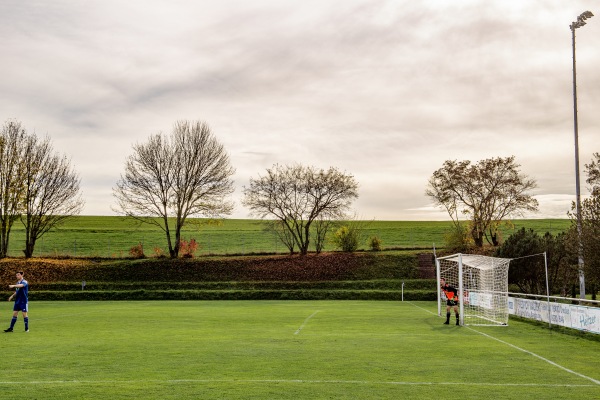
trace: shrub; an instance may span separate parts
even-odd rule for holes
[[[142,243],[138,243],[138,245],[132,246],[129,251],[130,257],[138,259],[144,258],[147,256],[145,256]]]
[[[368,242],[368,247],[373,251],[381,251],[382,249],[382,241],[379,237],[375,236],[371,236]]]
[[[159,258],[164,258],[167,256],[165,256],[162,248],[158,247],[154,247],[153,249],[154,257]]]
[[[193,258],[194,254],[197,250],[199,246],[197,242],[193,238],[188,241],[184,239],[180,240],[179,250],[179,254],[184,258]]]
[[[341,226],[335,233],[332,240],[335,246],[345,252],[355,252],[358,248],[360,237],[360,230],[353,227],[345,226]]]
[[[466,227],[460,224],[453,226],[451,231],[447,232],[444,236],[444,242],[446,251],[454,253],[454,252],[461,253],[468,253],[470,249],[472,249],[474,242]]]

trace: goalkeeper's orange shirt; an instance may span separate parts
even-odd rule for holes
[[[447,284],[445,284],[442,288],[448,300],[453,300],[458,301],[458,290],[455,288]]]

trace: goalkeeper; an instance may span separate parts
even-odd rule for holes
[[[459,300],[458,295],[458,290],[452,286],[447,284],[444,278],[441,278],[440,281],[441,289],[444,293],[446,297],[447,301],[446,316],[446,320],[444,324],[448,325],[449,323],[451,312],[451,307],[453,307],[456,318],[456,325],[459,325],[459,313],[458,304]]]

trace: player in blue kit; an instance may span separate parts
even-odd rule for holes
[[[15,303],[13,309],[13,316],[9,328],[4,330],[4,332],[12,332],[15,324],[17,320],[18,313],[20,310],[24,318],[25,332],[29,332],[28,317],[28,282],[24,278],[24,273],[20,271],[16,273],[17,283],[14,285],[9,285],[9,288],[14,288],[15,292],[9,297],[8,302],[15,298]]]

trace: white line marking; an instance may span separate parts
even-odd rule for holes
[[[466,326],[465,328],[499,342],[509,346],[513,348],[526,353],[542,360],[550,364],[567,372],[588,380],[592,382],[597,385],[600,385],[600,381],[564,367],[552,361],[534,353],[502,340],[497,338],[490,335]],[[413,306],[425,311],[430,314],[437,315],[437,314],[409,302]]]
[[[449,385],[472,386],[513,387],[565,387],[569,388],[588,387],[595,387],[595,385],[587,384],[552,384],[528,383],[516,384],[506,383],[458,382],[421,382],[399,381],[371,381],[349,380],[314,380],[292,379],[187,379],[165,380],[151,380],[100,380],[96,381],[88,380],[28,381],[30,382],[16,381],[0,382],[0,385],[20,385],[24,384],[37,385],[91,384],[125,384],[154,383],[159,384],[164,383],[168,384],[189,383],[266,383],[311,384],[341,384],[364,385],[396,385],[419,386],[442,386]]]
[[[413,306],[422,310],[428,313],[433,315],[437,315],[437,314],[430,311],[426,309],[416,305],[411,302],[406,302]]]
[[[502,340],[485,333],[481,332],[469,327],[465,327],[474,332],[475,332],[492,339],[509,346],[513,348],[538,358],[552,365],[565,371],[585,379],[589,380],[595,384],[600,386],[600,381],[577,372],[562,366],[552,361],[534,353]]]
[[[318,310],[316,311],[308,317],[306,318],[302,324],[294,334],[295,335],[299,334],[300,332],[311,318],[315,316],[320,310]]]

